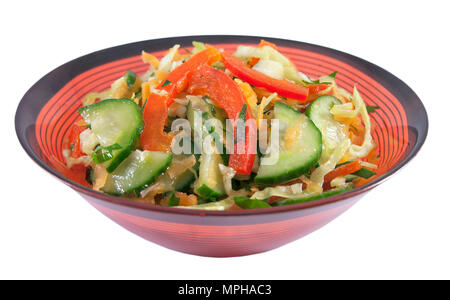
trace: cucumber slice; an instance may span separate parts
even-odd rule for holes
[[[223,164],[225,159],[224,154],[220,154],[215,152],[209,153],[202,151],[199,170],[199,178],[194,190],[199,196],[210,199],[211,198],[216,198],[222,196],[225,192],[222,175],[219,168],[219,163]],[[210,118],[214,118],[218,116],[218,109],[213,106],[213,105],[202,99],[198,99],[193,98],[189,103],[187,109],[187,117],[191,125],[191,128],[196,128],[194,122],[194,117],[196,113],[201,114],[202,118],[202,137],[204,137],[211,133],[211,130],[209,130],[203,125],[204,121]],[[195,147],[200,147],[200,145],[195,145]]]
[[[216,128],[206,127],[205,121],[211,119],[215,119],[219,121],[221,125],[222,129],[221,135],[225,137],[224,131],[225,127],[226,114],[224,110],[218,107],[214,106],[208,98],[204,99],[200,98],[191,98],[187,106],[187,110],[186,114],[192,130],[193,134],[198,133],[193,130],[198,128],[199,124],[194,124],[195,116],[196,114],[201,116],[202,124],[201,122],[202,129],[201,133],[203,138],[209,134],[214,134],[214,131],[218,132]],[[222,158],[227,165],[228,159],[228,155],[224,149],[224,145],[218,144],[217,148],[223,150]],[[196,149],[201,149],[201,145],[195,144]],[[194,142],[197,142],[197,140],[194,135]]]
[[[173,183],[173,187],[175,191],[185,192],[190,189],[189,188],[191,184],[195,181],[196,177],[196,175],[192,172],[198,172],[199,166],[200,165],[199,160],[199,155],[195,155],[196,161],[197,159],[196,163],[192,168],[192,170],[187,170],[183,173],[176,177],[175,181]]]
[[[280,124],[279,159],[274,165],[261,165],[255,178],[255,183],[268,184],[276,184],[286,182],[309,172],[312,167],[316,165],[321,154],[322,146],[322,142],[321,133],[314,124],[308,117],[285,104],[280,102],[275,102],[274,113]]]
[[[200,166],[199,171],[199,177],[198,181],[196,185],[195,192],[200,196],[206,198],[216,198],[221,196],[225,194],[225,191],[223,183],[223,178],[219,168],[219,163],[223,164],[222,158],[220,154],[214,152],[210,154],[205,152],[201,156]]]
[[[165,171],[170,164],[172,159],[172,153],[159,152],[155,151],[145,151],[135,150],[111,173],[108,176],[102,190],[106,193],[114,195],[120,195],[139,192],[154,182],[157,177]]]
[[[347,137],[344,130],[344,125],[336,121],[330,111],[334,104],[342,104],[336,97],[325,95],[327,96],[320,96],[309,105],[305,113],[322,133],[323,153],[322,151],[321,163],[327,160],[335,148],[343,142]]]
[[[91,105],[80,108],[78,112],[91,127],[99,142],[101,147],[119,146],[114,148],[109,155],[110,159],[105,162],[106,170],[110,173],[114,171],[118,166],[131,152],[134,148],[138,137],[144,128],[144,124],[140,108],[131,100],[127,99],[107,99]]]
[[[326,96],[321,96],[314,100],[306,109],[305,113],[314,123],[317,127],[321,130],[326,127],[326,123],[330,121],[334,121],[333,117],[330,113],[330,109],[336,104],[342,104],[337,98],[333,96],[325,95]]]
[[[280,206],[291,205],[295,204],[308,202],[321,199],[339,194],[343,193],[352,189],[354,185],[350,185],[344,188],[336,189],[329,190],[319,194],[317,194],[306,196],[302,198],[296,199],[288,199],[276,202],[273,203],[272,206]]]

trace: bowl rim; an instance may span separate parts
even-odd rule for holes
[[[192,215],[203,216],[207,215],[226,216],[238,216],[268,214],[299,210],[321,206],[352,198],[367,192],[386,180],[411,161],[421,149],[427,137],[429,124],[427,112],[421,100],[409,86],[400,79],[386,70],[370,62],[356,56],[331,48],[309,43],[286,39],[259,36],[239,35],[190,35],[188,36],[177,36],[139,41],[106,48],[81,56],[55,68],[40,79],[25,93],[18,105],[15,116],[15,126],[16,134],[21,145],[33,161],[45,170],[77,191],[98,200],[111,204],[149,211],[179,215]],[[393,84],[407,90],[413,99],[408,99],[416,103],[423,117],[422,134],[417,136],[416,142],[410,152],[396,166],[372,181],[362,186],[340,194],[309,202],[277,207],[254,209],[220,211],[167,207],[133,201],[95,191],[71,180],[54,170],[38,157],[29,144],[25,134],[21,134],[20,117],[28,95],[32,93],[56,71],[77,63],[89,57],[117,50],[125,46],[139,45],[145,43],[173,43],[181,40],[185,41],[201,40],[223,40],[222,43],[235,43],[240,40],[251,42],[262,39],[278,44],[286,44],[293,47],[300,45],[315,50],[319,49],[334,53],[337,59],[345,57],[367,66],[388,77]]]

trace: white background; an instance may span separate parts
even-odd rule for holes
[[[23,3],[11,1],[2,4],[0,61],[1,109],[1,128],[0,265],[0,278],[74,278],[97,279],[101,278],[192,279],[285,279],[450,278],[450,222],[448,122],[450,63],[448,1],[372,1],[293,1],[125,1],[89,1],[31,1]],[[221,259],[197,257],[172,251],[148,242],[126,231],[99,213],[76,193],[39,168],[22,150],[15,135],[13,119],[18,102],[29,87],[49,71],[74,58],[103,48],[141,40],[170,36],[198,34],[237,34],[270,36],[298,40],[331,47],[366,59],[390,71],[411,86],[423,101],[428,111],[430,122],[429,136],[420,154],[398,174],[371,192],[352,208],[330,224],[302,239],[270,252],[246,257]]]

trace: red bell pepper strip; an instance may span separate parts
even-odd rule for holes
[[[67,178],[82,185],[87,187],[92,186],[87,182],[86,177],[87,167],[86,167],[82,164],[78,164],[74,165],[69,169],[64,163],[58,160],[55,156],[50,156],[49,159],[50,163],[54,168],[57,172],[61,174]]]
[[[160,92],[157,94],[151,92],[144,109],[143,117],[145,124],[144,130],[141,135],[141,143],[144,150],[170,152],[171,137],[163,131],[168,115],[168,108],[173,102],[173,98],[182,91],[187,88],[189,79],[193,72],[205,64],[212,64],[220,59],[221,53],[216,48],[208,48],[194,55],[187,61],[176,68],[169,74],[165,81],[161,82],[157,88]]]
[[[66,147],[64,148],[69,149],[71,149],[71,157],[76,158],[86,155],[81,149],[80,135],[83,130],[85,129],[75,124],[73,124],[69,136]]]
[[[171,138],[164,130],[165,125],[168,115],[167,100],[167,96],[162,96],[155,93],[151,93],[150,96],[145,105],[143,116],[145,126],[141,136],[141,144],[144,150],[155,151],[170,152]]]
[[[217,105],[225,110],[229,118],[233,123],[234,134],[236,138],[236,124],[243,106],[246,102],[245,98],[237,84],[224,72],[213,68],[207,65],[203,65],[190,77],[188,92],[193,94],[208,95]],[[250,174],[254,163],[256,152],[256,123],[248,105],[247,104],[246,120],[245,140],[239,140],[235,143],[233,153],[230,155],[229,166],[236,170],[237,174]],[[238,149],[244,149],[243,153],[238,153]],[[247,122],[249,119],[254,121]]]
[[[309,84],[307,87],[309,91],[309,95],[313,94],[317,94],[329,88],[331,86],[328,84],[321,83],[319,84]]]
[[[227,69],[232,73],[243,80],[254,86],[264,88],[273,93],[276,92],[278,95],[298,100],[305,103],[308,95],[308,89],[302,86],[297,85],[287,80],[279,80],[266,75],[250,68],[242,61],[238,58],[226,53],[222,53],[222,60]]]
[[[69,179],[85,186],[90,186],[86,180],[86,175],[87,167],[81,163],[73,165],[70,169],[64,164],[59,161],[56,157],[52,156],[50,159],[51,162],[58,172],[59,172]],[[64,142],[63,149],[71,149],[71,158],[77,158],[86,155],[81,149],[80,134],[85,128],[80,126],[76,124],[73,124],[68,138]]]
[[[215,48],[210,47],[194,55],[187,61],[176,68],[171,72],[169,74],[165,81],[161,82],[157,88],[157,89],[164,90],[168,93],[168,98],[167,105],[170,106],[173,102],[173,98],[177,96],[179,93],[187,88],[188,83],[190,75],[197,69],[203,65],[207,64],[209,65],[221,59],[221,54],[219,50]]]

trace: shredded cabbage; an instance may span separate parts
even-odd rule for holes
[[[106,166],[105,168],[104,164],[96,164],[94,168],[94,176],[93,189],[99,191],[104,185],[108,176],[108,172],[106,170]]]
[[[170,71],[174,57],[180,47],[181,46],[177,44],[169,50],[169,52],[162,58],[158,67],[158,70],[168,72]]]
[[[322,152],[319,163],[322,163],[329,159],[334,150],[344,141],[349,138],[345,132],[345,126],[334,119],[328,110],[324,110],[320,111],[321,116],[317,121],[316,119],[315,125],[318,127],[322,134],[322,142],[323,140],[322,148]]]
[[[165,90],[162,90],[154,88],[155,87],[150,87],[150,91],[152,94],[156,94],[160,96],[167,96],[168,94],[169,93]]]
[[[311,80],[308,76],[301,72],[298,72],[298,76],[300,77],[301,81],[305,81],[311,83]]]
[[[166,172],[171,179],[175,179],[175,178],[194,166],[196,163],[196,159],[194,155],[189,155],[191,156],[181,159],[174,159],[171,163],[170,167],[168,168]]]
[[[68,149],[66,149],[62,151],[63,155],[64,156],[66,160],[66,164],[68,168],[70,168],[75,165],[78,164],[82,164],[87,167],[88,166],[92,163],[92,159],[91,156],[81,156],[77,158],[74,158],[69,155],[71,155],[71,151]]]
[[[294,199],[303,196],[302,185],[301,183],[297,183],[297,184],[282,186],[268,187],[261,191],[255,192],[251,197],[251,199],[255,199],[262,200],[269,198],[272,196],[276,196],[285,198],[290,199]]]
[[[193,209],[208,210],[221,211],[230,209],[234,204],[234,199],[233,197],[229,197],[225,199],[220,201],[211,202],[203,204],[196,205],[190,206],[175,206],[178,208]]]
[[[355,106],[355,110],[361,113],[362,118],[365,126],[365,132],[363,144],[360,146],[354,144],[349,148],[349,153],[355,157],[361,158],[367,156],[371,150],[376,146],[372,138],[371,133],[371,123],[370,118],[367,111],[366,106],[356,87],[354,89],[352,100]]]
[[[347,103],[334,105],[329,112],[335,116],[347,118],[353,118],[357,116],[358,115],[358,111],[353,108],[353,104],[350,102]]]
[[[259,129],[259,121],[263,119],[265,107],[271,103],[273,99],[277,96],[277,93],[274,93],[267,97],[268,98],[264,97],[262,98],[261,102],[258,107],[258,111],[256,121],[256,123]]]
[[[182,64],[183,64],[183,61],[181,60],[177,60],[179,61],[173,61],[171,64],[170,71],[172,71],[176,68]]]
[[[140,192],[141,199],[142,198],[146,198],[153,199],[156,195],[161,194],[167,191],[168,191],[168,186],[167,186],[165,178],[162,176],[160,176],[157,181],[152,184],[148,187]]]
[[[281,63],[274,61],[266,59],[260,59],[253,67],[253,69],[266,75],[273,78],[281,80],[284,79],[284,73],[283,66]]]
[[[335,168],[337,164],[345,154],[349,148],[351,144],[350,140],[347,137],[343,142],[336,147],[331,154],[328,160],[323,163],[311,173],[310,179],[312,183],[306,188],[309,190],[318,191],[318,190],[322,191],[322,187],[324,180],[324,176]]]
[[[375,164],[363,161],[360,161],[361,166],[372,169],[376,169],[379,167]]]
[[[80,133],[80,136],[81,150],[88,155],[91,155],[96,146],[100,143],[99,142],[96,136],[91,129],[87,128],[87,129]]]
[[[227,195],[231,195],[233,191],[232,186],[232,178],[236,175],[236,171],[232,168],[231,168],[219,163],[219,169],[222,175],[224,188]]]
[[[340,176],[335,178],[330,182],[330,186],[336,188],[342,188],[346,186],[346,178],[342,176]]]
[[[257,57],[263,60],[270,60],[274,62],[280,63],[283,67],[284,73],[283,71],[284,78],[295,82],[296,83],[301,83],[303,79],[299,74],[295,66],[289,59],[273,48],[269,46],[259,47],[243,46],[239,46],[234,54],[234,56],[244,59],[247,59],[253,57]]]

